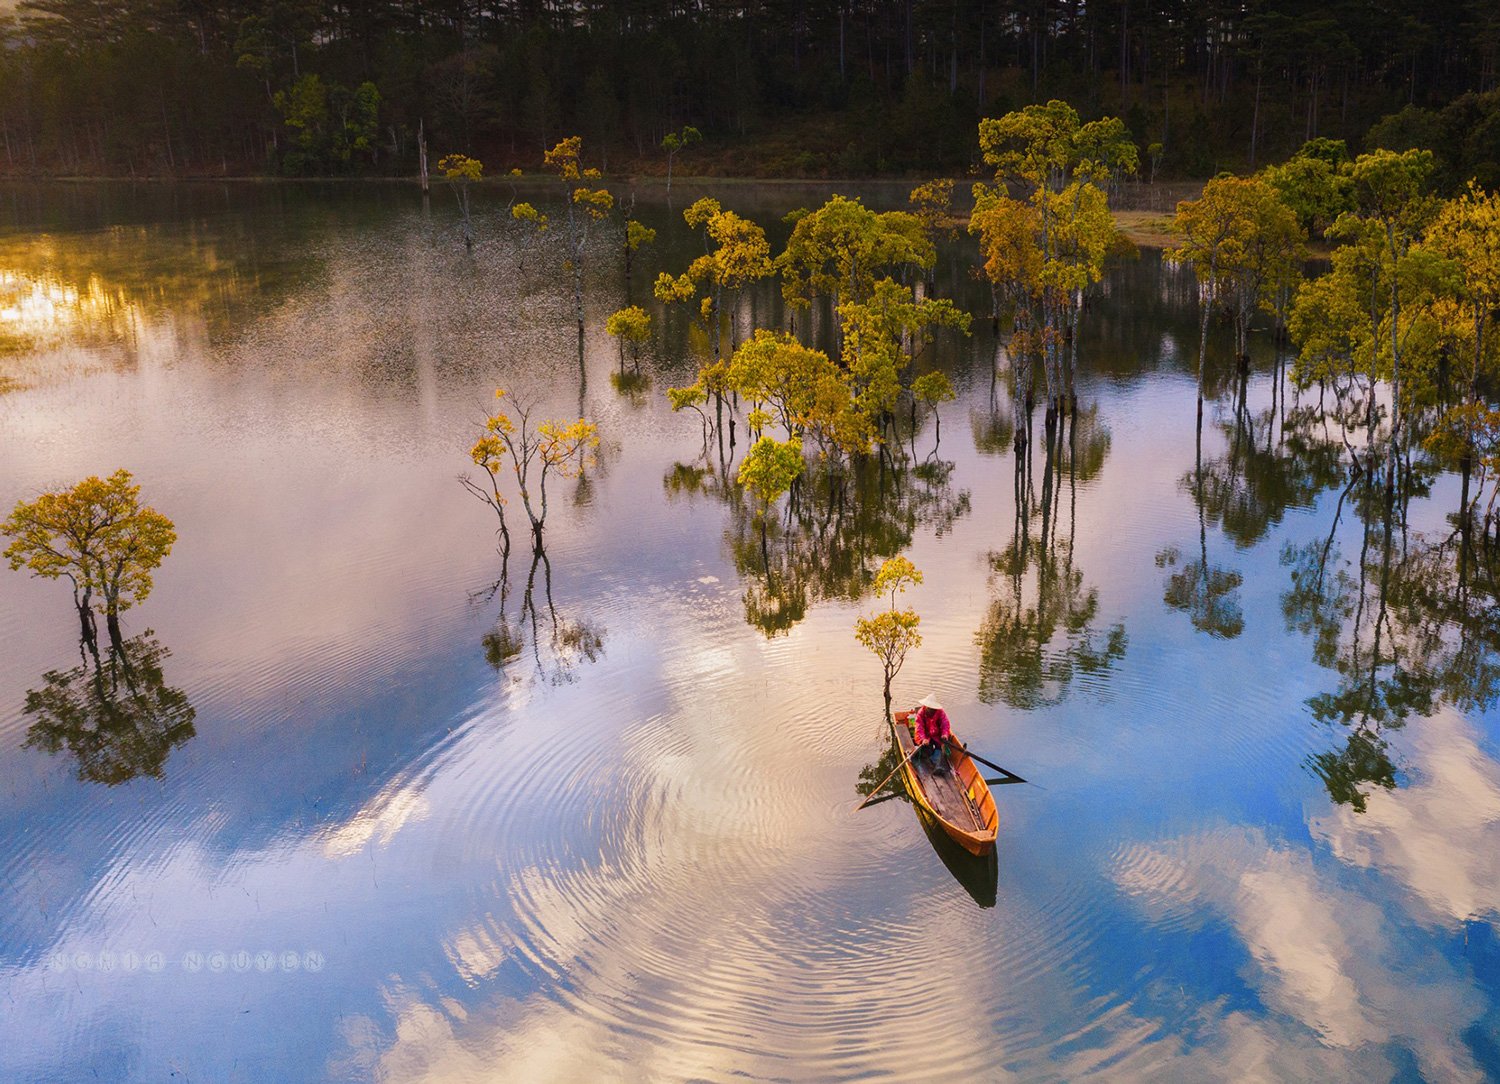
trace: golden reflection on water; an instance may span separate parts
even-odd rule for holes
[[[71,376],[100,371],[111,366],[98,349],[114,342],[137,342],[145,324],[143,309],[124,289],[107,284],[98,274],[73,283],[46,271],[0,265],[0,395],[42,385]]]
[[[141,307],[122,288],[109,286],[97,275],[90,276],[81,286],[66,282],[52,275],[14,268],[0,270],[0,335],[32,346],[48,344],[80,335],[117,334],[127,331],[141,319]]]
[[[267,291],[268,282],[246,265],[250,253],[191,230],[170,234],[153,227],[117,227],[109,230],[63,237],[43,234],[0,238],[0,394],[47,385],[76,376],[130,365],[141,350],[152,351],[156,343],[174,339],[183,325],[223,326],[232,308]]]

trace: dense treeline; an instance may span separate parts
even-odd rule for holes
[[[16,17],[0,24],[0,161],[6,171],[139,175],[267,171],[291,174],[413,171],[420,133],[438,155],[456,150],[506,164],[528,162],[567,133],[582,133],[606,165],[664,171],[663,137],[689,124],[704,132],[704,142],[683,154],[683,164],[700,172],[818,175],[967,166],[977,159],[976,120],[1033,102],[1066,97],[1086,116],[1119,115],[1155,171],[1197,176],[1280,158],[1317,135],[1359,141],[1371,124],[1397,113],[1374,133],[1392,146],[1421,141],[1464,178],[1500,160],[1500,100],[1494,94],[1500,10],[1483,0],[1438,0],[1415,10],[1361,0],[1330,5],[1297,0],[1236,4],[1125,0],[1086,4],[1061,0],[815,0],[750,4],[701,1],[369,0],[360,3],[283,0],[22,0]]]

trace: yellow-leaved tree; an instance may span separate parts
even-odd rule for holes
[[[487,474],[487,488],[465,475],[459,479],[468,490],[491,507],[499,518],[502,555],[509,557],[510,537],[504,510],[507,502],[498,481],[507,464],[512,470],[523,506],[532,526],[534,550],[540,551],[548,506],[547,483],[550,477],[578,477],[591,465],[599,445],[597,426],[586,419],[534,421],[532,404],[511,398],[511,413],[500,409],[486,420],[484,431],[471,449],[469,458]],[[505,399],[509,393],[502,389],[496,391],[496,399]]]
[[[1453,322],[1467,325],[1455,336],[1466,348],[1468,363],[1462,402],[1447,410],[1426,443],[1430,448],[1458,462],[1462,478],[1460,525],[1466,539],[1472,522],[1472,507],[1483,494],[1486,480],[1493,480],[1500,465],[1500,413],[1481,401],[1481,381],[1500,368],[1500,351],[1491,332],[1500,308],[1500,194],[1485,191],[1472,183],[1462,195],[1443,204],[1423,244],[1452,265],[1454,273],[1446,277],[1449,297],[1458,319]],[[1470,483],[1477,469],[1479,491],[1471,500]],[[1496,492],[1491,490],[1489,511],[1493,510]]]
[[[0,529],[11,541],[3,553],[13,570],[28,568],[34,575],[48,579],[66,578],[72,585],[83,639],[92,646],[96,641],[95,607],[103,608],[112,645],[122,644],[118,614],[146,598],[153,587],[152,573],[169,553],[177,537],[172,520],[139,501],[140,488],[127,470],[119,469],[105,480],[93,475],[64,491],[43,494],[33,501],[19,501]]]
[[[1199,199],[1179,202],[1173,226],[1183,240],[1167,254],[1172,260],[1192,266],[1198,278],[1200,310],[1200,345],[1198,365],[1198,410],[1201,418],[1204,366],[1209,318],[1214,307],[1227,309],[1234,319],[1236,356],[1243,372],[1248,363],[1248,336],[1251,319],[1258,308],[1274,314],[1284,324],[1290,300],[1306,256],[1303,232],[1296,215],[1282,200],[1276,188],[1262,179],[1225,176],[1208,181]]]
[[[976,217],[970,229],[983,237],[986,275],[997,289],[1017,281],[1014,275],[1023,274],[1024,319],[1017,313],[1025,335],[1021,343],[1041,361],[1047,385],[1049,417],[1063,405],[1064,395],[1075,408],[1076,348],[1085,292],[1100,280],[1105,259],[1115,245],[1117,232],[1107,204],[1107,190],[1119,177],[1136,171],[1138,152],[1122,121],[1109,117],[1085,123],[1067,102],[1053,100],[979,122],[979,140],[984,162],[995,169],[995,183],[975,185]],[[1036,253],[1015,248],[1018,229],[1031,232]],[[1024,212],[1007,193],[1011,184],[1025,191]],[[1016,389],[1019,397],[1030,400],[1030,386]]]
[[[676,276],[662,271],[653,287],[656,298],[665,303],[696,302],[700,317],[708,334],[713,360],[718,363],[722,356],[722,317],[728,292],[731,317],[741,290],[773,272],[769,244],[763,229],[756,223],[722,207],[717,200],[705,196],[684,210],[684,220],[702,233],[706,253],[694,260],[683,274]]]
[[[639,306],[631,305],[617,311],[610,316],[606,323],[606,332],[618,340],[619,348],[620,370],[624,372],[625,352],[625,343],[630,342],[631,355],[638,372],[639,369],[639,349],[641,344],[649,340],[651,331],[651,315]]]
[[[452,184],[460,207],[464,242],[468,250],[472,251],[474,240],[470,211],[469,185],[482,180],[483,166],[480,160],[461,154],[450,154],[439,160],[438,167],[447,181]]]
[[[558,179],[565,208],[564,217],[565,269],[571,273],[581,363],[584,341],[583,268],[591,227],[607,219],[614,207],[614,196],[605,188],[591,186],[603,176],[599,170],[581,165],[582,137],[572,136],[561,141],[544,154],[544,164]],[[548,217],[528,202],[518,202],[510,209],[514,219],[529,224],[539,232],[545,232],[550,224]]]
[[[921,645],[920,616],[912,609],[897,609],[897,595],[922,581],[922,574],[908,558],[899,555],[886,560],[875,577],[873,587],[877,594],[890,596],[890,609],[856,619],[855,637],[880,659],[883,669],[883,690],[886,714],[890,714],[892,682],[903,666],[909,652]]]

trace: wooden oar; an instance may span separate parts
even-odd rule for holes
[[[853,811],[858,811],[864,807],[907,762],[923,747],[918,746],[910,753],[874,788]]]
[[[961,751],[972,759],[1001,773],[1005,776],[1004,783],[1025,783],[1029,781],[1002,767],[974,753],[966,747],[954,742],[951,737],[947,739],[947,743],[951,748]]]

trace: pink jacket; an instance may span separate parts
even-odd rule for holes
[[[949,738],[951,731],[949,719],[943,709],[931,709],[923,707],[918,709],[915,716],[915,737],[918,744],[933,741],[942,742]]]

